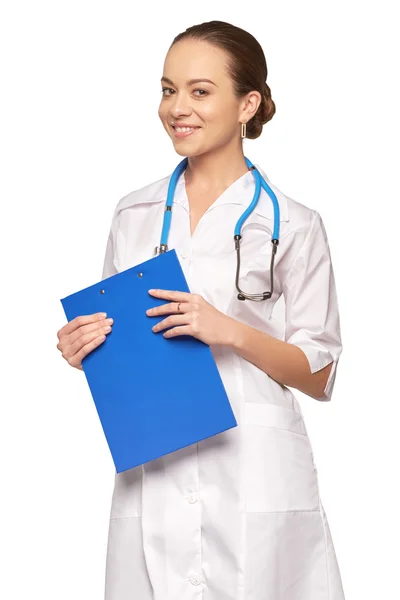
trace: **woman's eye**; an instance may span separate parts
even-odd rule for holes
[[[175,91],[171,88],[164,87],[163,89],[162,87],[162,95],[165,96],[170,96],[172,92],[173,94],[174,92]],[[193,90],[193,93],[197,92],[201,92],[199,94],[195,94],[202,97],[208,94],[208,91],[203,89],[198,88],[198,89]],[[168,92],[168,94],[166,93],[164,92]]]

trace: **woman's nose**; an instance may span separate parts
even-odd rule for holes
[[[192,110],[191,109],[189,100],[186,94],[176,94],[173,101],[173,105],[171,108],[171,115],[176,118],[180,115],[184,114],[186,115],[191,114]]]

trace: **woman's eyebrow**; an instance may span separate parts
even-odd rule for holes
[[[195,79],[191,79],[187,81],[187,85],[190,85],[203,82],[207,82],[218,87],[214,82],[209,79],[205,78],[197,78]],[[172,81],[168,78],[163,76],[161,79],[161,83],[163,81],[171,85],[174,85]]]

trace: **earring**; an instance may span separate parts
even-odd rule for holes
[[[241,123],[241,139],[246,138],[246,132],[247,134],[246,127],[246,123]]]

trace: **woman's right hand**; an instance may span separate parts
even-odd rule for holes
[[[61,352],[64,359],[73,367],[83,371],[82,363],[82,359],[102,343],[110,332],[113,319],[104,317],[104,313],[95,313],[90,315],[79,316],[70,321],[57,332],[58,340],[57,349]]]

